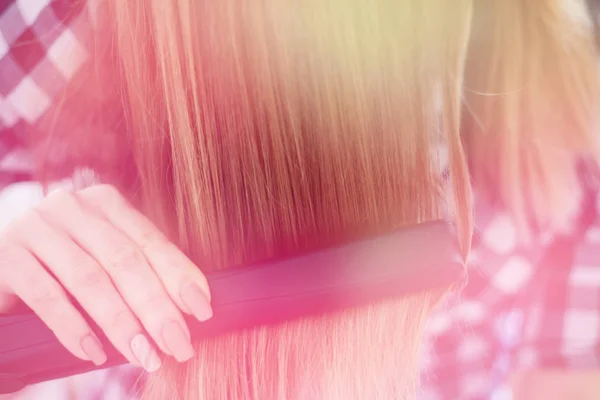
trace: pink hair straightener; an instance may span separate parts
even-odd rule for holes
[[[445,221],[435,221],[403,228],[389,235],[374,238],[282,261],[212,272],[207,275],[212,294],[213,319],[203,324],[189,318],[188,322],[193,338],[197,339],[255,326],[278,323],[307,316],[360,306],[423,291],[447,287],[464,282],[466,271],[452,224]],[[16,392],[28,385],[122,364],[127,361],[114,348],[94,323],[90,321],[104,345],[109,361],[99,367],[75,357],[66,350],[41,320],[33,312],[0,316],[0,393]]]

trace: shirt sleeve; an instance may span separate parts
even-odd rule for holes
[[[600,219],[598,215],[598,204],[596,201],[593,222],[588,228],[574,250],[573,263],[567,268],[555,268],[548,275],[545,289],[536,301],[531,303],[527,313],[526,323],[524,327],[523,343],[518,353],[518,364],[523,367],[585,369],[597,369],[600,365]]]
[[[521,248],[518,243],[515,225],[508,214],[475,202],[476,230],[471,253],[468,261],[469,279],[464,291],[438,309],[429,321],[426,332],[425,359],[421,372],[421,391],[418,400],[472,400],[492,397],[495,393],[504,390],[514,364],[514,352],[520,342],[523,320],[523,314],[520,306],[524,301],[521,297],[531,283],[541,251],[535,247]]]
[[[88,9],[83,1],[78,0],[30,1],[7,0],[0,3],[0,189],[13,182],[31,179],[34,164],[27,150],[27,133],[50,107],[70,79],[80,68],[87,58],[87,51],[79,38],[90,29]]]

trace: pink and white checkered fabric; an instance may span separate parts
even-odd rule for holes
[[[511,372],[523,368],[548,368],[597,369],[600,365],[600,219],[600,206],[596,206],[594,222],[576,248],[572,265],[545,271],[542,285],[541,262],[545,241],[536,247],[520,248],[516,240],[516,231],[509,215],[489,210],[479,204],[476,214],[478,232],[469,261],[469,283],[452,308],[443,307],[429,321],[425,360],[422,371],[422,391],[418,400],[475,400],[490,399],[503,388]]]
[[[0,178],[0,187],[12,179],[16,179],[30,172],[31,164],[24,150],[25,136],[29,126],[35,123],[49,107],[64,87],[66,83],[77,71],[87,57],[86,49],[77,40],[80,33],[90,29],[89,18],[84,6],[85,2],[80,0],[2,0],[0,4],[0,170],[4,179]]]
[[[517,360],[518,365],[539,365],[555,368],[586,369],[592,367],[598,368],[600,364],[600,216],[600,204],[597,204],[594,224],[588,229],[575,254],[572,268],[553,271],[548,280],[549,288],[529,304],[528,317],[525,324]]]

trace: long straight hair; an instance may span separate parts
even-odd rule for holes
[[[297,253],[445,215],[445,207],[454,213],[464,253],[468,251],[471,228],[469,184],[463,159],[461,138],[478,193],[511,211],[525,239],[532,237],[532,227],[554,230],[565,229],[576,209],[579,187],[576,165],[580,159],[596,167],[598,154],[595,114],[598,96],[595,54],[589,27],[569,15],[562,0],[475,0],[472,20],[470,1],[417,0],[304,0],[298,1],[106,0],[99,11],[91,61],[65,94],[60,115],[50,114],[50,123],[64,122],[67,139],[42,142],[40,160],[54,141],[69,147],[74,164],[92,167],[103,179],[118,186],[205,270]],[[418,344],[424,317],[441,293],[423,293],[413,297],[331,315],[249,330],[197,343],[198,355],[189,365],[166,364],[161,373],[150,378],[146,398],[221,399],[371,399],[410,398],[414,392]],[[440,180],[438,148],[449,148],[449,196]]]
[[[476,0],[474,4],[473,26],[466,65],[462,133],[474,185],[485,200],[507,208],[512,214],[524,241],[532,240],[533,230],[566,231],[577,214],[581,197],[579,167],[584,164],[596,172],[600,155],[598,125],[599,99],[598,64],[591,25],[582,1],[542,0]]]
[[[471,15],[470,0],[406,0],[220,0],[107,0],[98,12],[96,46],[87,73],[73,83],[73,94],[64,98],[63,117],[77,124],[91,123],[95,126],[74,139],[85,149],[98,149],[98,121],[114,150],[111,157],[84,158],[80,161],[99,171],[103,179],[116,185],[206,271],[288,256],[438,218],[449,217],[456,221],[461,247],[467,254],[471,235],[470,186],[459,133],[462,76]],[[357,309],[237,332],[196,343],[197,356],[184,366],[167,361],[160,372],[149,377],[145,399],[329,399],[410,399],[415,393],[420,339],[425,317],[442,294],[443,288]],[[449,149],[449,179],[443,176],[439,149]],[[103,107],[104,119],[92,113],[99,100]],[[122,109],[114,114],[105,110],[117,105]]]

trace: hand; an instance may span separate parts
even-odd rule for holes
[[[103,330],[110,341],[131,363],[143,366],[148,372],[158,369],[161,360],[148,335],[163,352],[173,356],[179,361],[188,360],[193,354],[189,332],[181,312],[193,315],[203,322],[212,316],[208,284],[202,272],[145,217],[131,206],[115,188],[105,185],[97,185],[75,193],[57,192],[49,195],[38,206],[0,233],[0,312],[7,311],[11,296],[16,296],[35,312],[54,333],[63,345],[75,356],[99,365],[106,361],[106,356],[99,341],[82,316],[68,298],[68,292]]]

